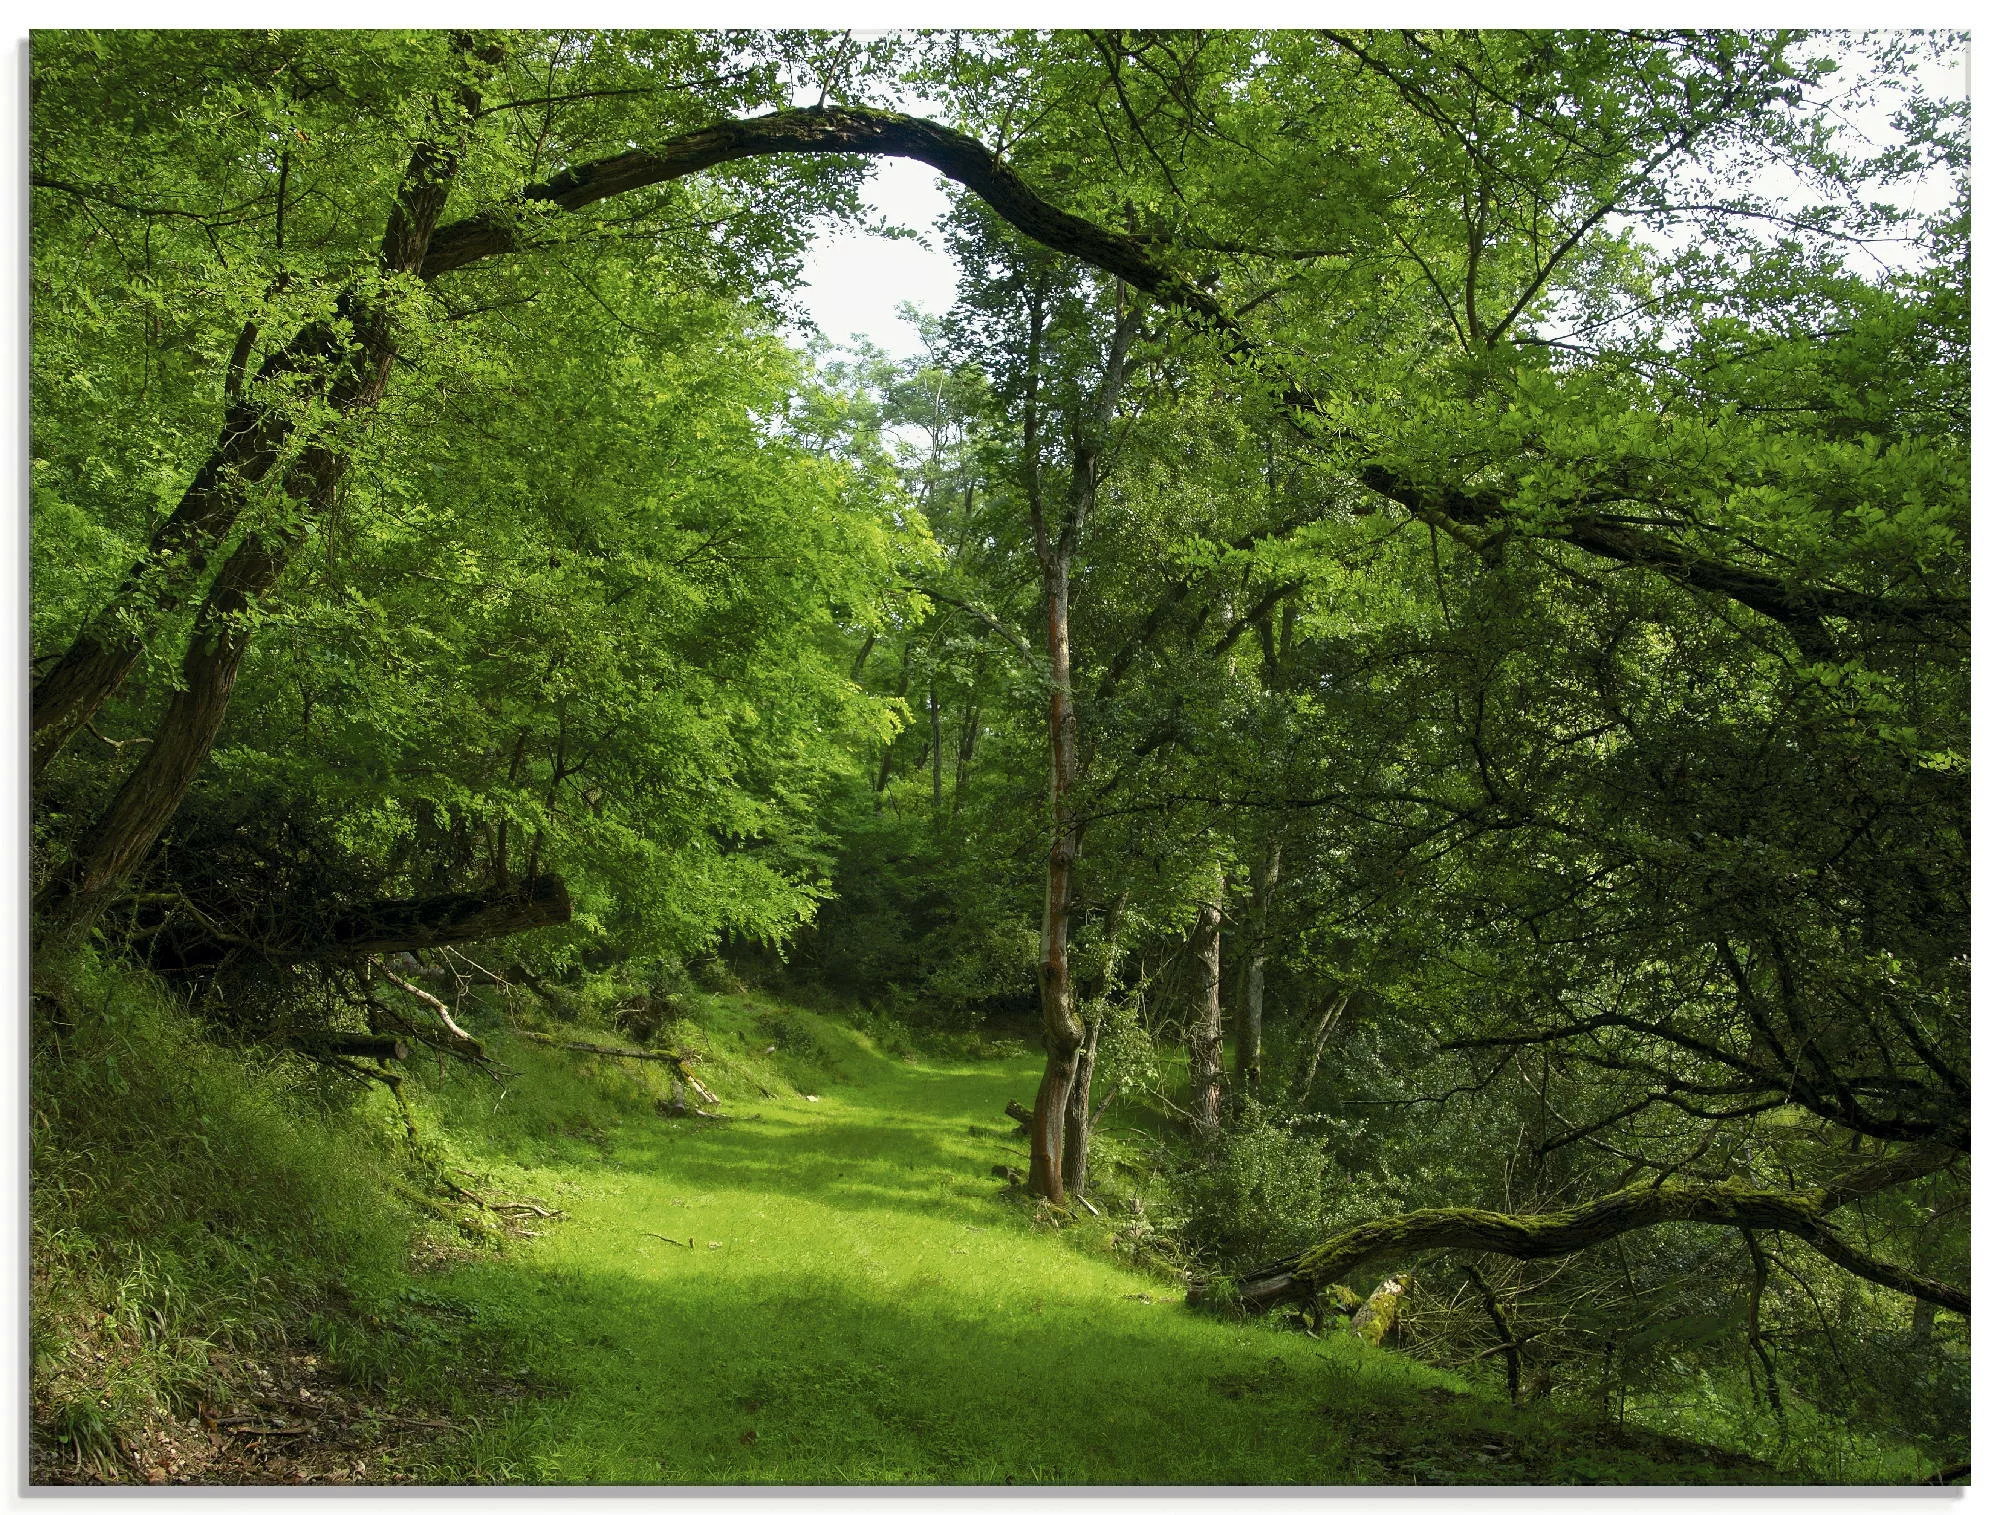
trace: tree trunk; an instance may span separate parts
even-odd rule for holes
[[[1511,1403],[1520,1404],[1522,1394],[1522,1359],[1519,1342],[1507,1312],[1482,1274],[1468,1263],[1463,1269],[1472,1283],[1494,1327],[1499,1340],[1499,1349],[1504,1354],[1507,1386]]]
[[[85,932],[148,851],[177,810],[190,784],[208,755],[222,723],[249,639],[247,612],[282,572],[295,539],[253,535],[240,544],[222,569],[201,608],[183,660],[182,685],[172,696],[143,756],[67,866],[47,883],[36,901],[36,911],[49,941],[73,940]]]
[[[1350,987],[1335,991],[1322,1005],[1303,1069],[1290,1097],[1294,1103],[1303,1103],[1309,1093],[1320,1066],[1324,1052],[1340,1022],[1353,991]]]
[[[1246,944],[1244,966],[1236,1020],[1237,1074],[1245,1093],[1255,1093],[1261,1085],[1262,1045],[1268,914],[1280,871],[1280,842],[1274,837],[1266,841],[1261,865],[1253,875],[1249,916],[1244,934]]]
[[[251,633],[250,611],[281,575],[311,516],[329,506],[347,465],[346,456],[316,444],[306,447],[285,478],[284,492],[300,504],[300,518],[247,535],[223,565],[198,612],[184,658],[182,687],[171,698],[148,748],[69,865],[46,885],[36,904],[49,940],[73,940],[88,928],[170,822],[218,734]],[[471,133],[480,98],[469,86],[457,92],[456,115],[434,140],[414,148],[385,229],[379,263],[387,276],[419,272]],[[115,691],[137,658],[147,621],[135,629],[120,629],[107,643],[88,631],[57,666],[35,700],[33,762],[45,764]],[[374,405],[385,391],[395,358],[393,321],[387,304],[342,296],[354,333],[320,392],[338,414]],[[228,488],[222,470],[204,468],[219,482],[183,519],[174,542],[198,558],[233,525],[243,500],[240,468]],[[133,608],[157,614],[165,605],[156,578],[150,592],[134,588]],[[269,441],[261,465],[254,449],[243,462],[262,476],[278,457]],[[295,344],[271,360],[281,366],[296,366]],[[298,340],[318,349],[330,340],[307,332]],[[135,568],[126,585],[143,587],[148,576]],[[494,63],[500,53],[490,46],[475,55]],[[122,614],[119,600],[102,615]]]
[[[1068,933],[1077,845],[1070,795],[1075,781],[1075,720],[1071,703],[1068,603],[1068,559],[1049,552],[1044,560],[1044,594],[1051,680],[1049,704],[1051,813],[1053,836],[1048,855],[1038,976],[1047,1060],[1035,1106],[1029,1183],[1031,1192],[1061,1205],[1065,1199],[1063,1147],[1077,1061],[1086,1031],[1075,1010]]]
[[[1095,1060],[1102,1018],[1089,1022],[1077,1058],[1064,1119],[1063,1182],[1067,1194],[1080,1196],[1088,1190],[1089,1148],[1093,1122],[1091,1104]]]
[[[1190,1018],[1190,1083],[1192,1132],[1198,1144],[1210,1143],[1219,1135],[1224,1091],[1223,1032],[1220,989],[1221,969],[1221,884],[1218,876],[1211,898],[1201,905],[1191,935],[1193,995]]]
[[[927,699],[931,730],[932,812],[933,821],[941,815],[943,802],[942,767],[942,738],[941,715],[935,680],[933,677],[927,684]]]
[[[1753,1276],[1746,1317],[1746,1340],[1757,1365],[1762,1371],[1762,1392],[1774,1415],[1783,1420],[1785,1410],[1774,1363],[1762,1331],[1762,1305],[1769,1274],[1768,1263],[1753,1231],[1746,1228],[1742,1234],[1752,1262]],[[1753,1368],[1751,1388],[1753,1398],[1758,1394],[1759,1386]]]

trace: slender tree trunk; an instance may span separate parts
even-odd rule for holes
[[[1281,844],[1275,837],[1266,841],[1261,865],[1253,875],[1249,916],[1244,934],[1246,944],[1244,965],[1236,1019],[1237,1075],[1245,1093],[1255,1093],[1261,1085],[1265,972],[1268,948],[1267,925],[1271,899],[1279,877]]]
[[[950,819],[955,822],[959,813],[966,773],[974,754],[981,717],[980,708],[975,698],[968,706],[962,721],[960,735],[956,748]]]
[[[1126,305],[1121,285],[1110,351],[1091,415],[1080,418],[1073,432],[1066,518],[1053,533],[1044,504],[1040,464],[1039,366],[1047,312],[1038,291],[1030,294],[1026,401],[1023,426],[1024,480],[1042,585],[1050,685],[1049,700],[1051,831],[1038,973],[1047,1059],[1031,1126],[1030,1192],[1060,1205],[1066,1199],[1064,1151],[1068,1114],[1086,1029],[1076,1010],[1068,937],[1081,832],[1072,799],[1078,773],[1077,721],[1073,695],[1069,602],[1072,565],[1082,527],[1094,505],[1103,453],[1122,387],[1129,344],[1137,323],[1136,311]],[[1087,1140],[1088,1120],[1080,1128]]]
[[[1506,1311],[1485,1278],[1476,1267],[1466,1263],[1462,1268],[1474,1286],[1498,1336],[1500,1348],[1505,1358],[1506,1380],[1511,1404],[1520,1404],[1522,1389],[1522,1360],[1519,1341],[1514,1332]]]
[[[1308,1054],[1296,1087],[1289,1096],[1294,1103],[1302,1103],[1308,1095],[1317,1075],[1324,1052],[1338,1026],[1353,992],[1351,988],[1336,991],[1323,1004],[1311,1040]]]
[[[879,814],[883,807],[886,787],[892,775],[895,741],[893,735],[885,744],[874,786],[874,810]],[[908,641],[906,637],[902,650],[897,695],[899,700],[907,696],[911,678]]]
[[[1086,1192],[1088,1184],[1090,1141],[1093,1123],[1091,1103],[1094,1069],[1102,1018],[1088,1022],[1077,1056],[1064,1122],[1063,1183],[1067,1194],[1079,1196]]]
[[[1220,986],[1221,976],[1221,884],[1218,876],[1211,898],[1201,905],[1191,935],[1193,998],[1190,1020],[1190,1082],[1192,1127],[1197,1144],[1212,1142],[1220,1133],[1224,1088],[1223,1033]]]
[[[1063,1148],[1069,1109],[1085,1027],[1076,1012],[1068,936],[1077,842],[1071,797],[1076,775],[1075,722],[1071,701],[1067,558],[1051,552],[1044,561],[1044,592],[1051,681],[1049,704],[1051,809],[1053,836],[1048,857],[1038,981],[1041,995],[1047,1063],[1037,1099],[1031,1137],[1030,1191],[1059,1204],[1065,1200]]]
[[[932,811],[934,820],[941,812],[943,803],[942,768],[942,738],[941,715],[934,677],[927,685],[927,697],[931,729]]]
[[[1774,1364],[1761,1327],[1762,1304],[1768,1281],[1769,1270],[1766,1258],[1752,1230],[1745,1228],[1742,1234],[1752,1262],[1753,1276],[1746,1321],[1746,1341],[1763,1376],[1762,1392],[1774,1415],[1782,1421],[1785,1411]],[[1758,1393],[1756,1371],[1753,1367],[1751,1388],[1753,1397]]]

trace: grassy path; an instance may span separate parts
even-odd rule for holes
[[[859,1047],[815,1102],[791,1092],[729,1103],[737,1120],[626,1120],[590,1159],[496,1168],[496,1182],[552,1198],[570,1217],[510,1256],[465,1267],[438,1281],[439,1295],[531,1334],[548,1388],[456,1445],[448,1477],[481,1481],[574,1484],[876,1483],[1284,1483],[1537,1481],[1525,1466],[1498,1480],[1479,1475],[1517,1441],[1518,1418],[1509,1408],[1455,1393],[1449,1379],[1388,1352],[1204,1318],[1180,1307],[1177,1290],[1035,1225],[988,1171],[1010,1152],[995,1128],[1005,1101],[1031,1093],[1038,1063],[1024,1058],[962,1066],[895,1062]],[[1623,1482],[1637,1471],[1621,1448],[1583,1476]]]

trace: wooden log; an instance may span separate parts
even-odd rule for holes
[[[343,912],[315,933],[315,940],[295,956],[302,959],[353,958],[503,937],[542,926],[569,922],[573,907],[561,879],[553,875],[542,875],[520,887],[463,892],[416,899],[378,901]]]
[[[397,1061],[405,1060],[408,1053],[408,1044],[397,1037],[362,1033],[329,1031],[302,1034],[292,1039],[291,1045],[298,1050],[314,1055],[354,1056]]]
[[[1298,1305],[1315,1318],[1329,1308],[1342,1315],[1351,1316],[1364,1304],[1362,1296],[1338,1282],[1315,1290],[1310,1283],[1291,1270],[1288,1260],[1230,1280],[1231,1288],[1223,1290],[1220,1298],[1225,1302],[1231,1299],[1249,1313],[1262,1313],[1286,1303]],[[1218,1298],[1211,1282],[1197,1279],[1188,1289],[1184,1301],[1191,1306],[1202,1306]]]
[[[167,973],[209,971],[243,953],[277,963],[354,961],[378,955],[488,940],[571,920],[572,906],[565,887],[558,877],[546,874],[523,886],[452,893],[419,898],[380,900],[344,908],[326,919],[247,929],[247,936],[231,936],[203,919],[172,919],[152,935],[148,951],[155,970]]]
[[[1034,1115],[1017,1100],[1010,1100],[1005,1107],[1004,1113],[1020,1124],[1024,1132],[1031,1129]]]

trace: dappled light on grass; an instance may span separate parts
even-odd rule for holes
[[[626,1122],[597,1161],[551,1161],[509,1177],[524,1188],[559,1193],[571,1218],[525,1251],[459,1271],[442,1285],[486,1318],[512,1321],[542,1354],[536,1372],[560,1388],[485,1426],[450,1452],[449,1476],[503,1483],[1141,1483],[1246,1484],[1440,1481],[1454,1438],[1496,1446],[1527,1418],[1468,1398],[1457,1380],[1386,1351],[1195,1314],[1179,1305],[1180,1284],[1054,1235],[988,1170],[1019,1146],[993,1124],[1002,1105],[1031,1087],[1039,1063],[1030,1056],[958,1067],[892,1061],[814,1016],[815,1034],[835,1040],[831,1077],[815,1102],[788,1091],[732,1103],[726,1122]],[[1565,1480],[1562,1473],[1490,1452],[1460,1469],[1466,1482]],[[1092,1435],[1075,1437],[1069,1416],[1080,1396],[1093,1405]],[[1460,1405],[1499,1417],[1503,1428],[1472,1429]],[[1429,1453],[1407,1447],[1403,1427],[1427,1427]],[[1676,1481],[1721,1475],[1682,1468]]]

